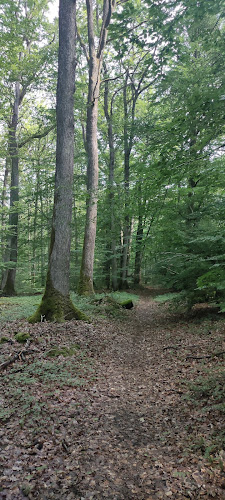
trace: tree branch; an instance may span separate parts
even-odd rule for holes
[[[34,139],[39,139],[44,137],[48,135],[50,131],[56,128],[56,126],[55,124],[50,127],[49,127],[43,131],[44,132],[38,133],[38,132],[30,136],[26,139],[25,139],[21,142],[18,144],[18,148],[20,148],[22,147],[33,140]]]

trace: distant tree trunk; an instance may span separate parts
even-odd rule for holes
[[[8,267],[6,281],[3,290],[3,294],[11,296],[16,294],[15,287],[15,283],[17,259],[18,233],[18,218],[19,214],[18,212],[19,190],[19,163],[17,137],[17,130],[19,111],[19,106],[22,100],[21,97],[19,81],[15,86],[15,97],[11,122],[9,128],[9,152],[11,163],[11,176],[10,199],[10,204],[9,227],[10,232],[9,241],[9,260],[12,264],[12,267]]]
[[[135,256],[134,277],[134,285],[140,285],[141,281],[141,271],[142,251],[143,231],[143,226],[142,215],[139,215],[138,222],[138,224],[136,236],[136,245]]]
[[[7,155],[6,159],[4,176],[2,194],[1,203],[2,214],[1,212],[1,248],[2,260],[3,264],[6,263],[9,259],[9,249],[7,244],[6,223],[6,216],[5,212],[6,204],[6,196],[8,180],[10,164],[10,160],[8,156]],[[7,276],[7,272],[3,267],[1,278],[1,290],[3,290],[6,282]]]
[[[43,227],[44,223],[43,210],[43,200],[42,193],[40,190],[40,199],[41,217],[41,227],[40,238],[41,256],[41,287],[44,287],[45,283],[44,266],[44,242]]]
[[[55,190],[49,261],[45,291],[40,305],[37,311],[29,320],[33,322],[41,321],[44,315],[46,320],[51,320],[61,321],[73,318],[84,319],[86,316],[79,312],[73,305],[69,295],[70,244],[71,236],[71,228],[73,181],[74,147],[74,110],[75,70],[75,49],[76,31],[75,27],[76,15],[76,4],[75,0],[60,0],[59,11],[59,45],[58,68],[57,103],[57,135],[56,158]]]
[[[93,293],[93,273],[94,257],[97,217],[98,175],[98,154],[97,133],[98,105],[100,85],[100,77],[103,55],[107,38],[107,29],[110,22],[113,9],[115,5],[115,0],[104,0],[101,32],[97,51],[95,47],[94,18],[93,5],[93,0],[86,0],[87,12],[88,34],[88,39],[89,47],[87,60],[89,65],[89,77],[86,132],[86,144],[88,161],[87,172],[87,192],[86,221],[82,259],[78,289],[78,293],[82,295],[89,295]]]
[[[118,286],[117,273],[117,266],[116,243],[115,218],[114,195],[114,180],[115,158],[115,152],[113,132],[112,123],[112,101],[109,111],[108,93],[109,95],[109,83],[106,77],[105,85],[104,100],[104,109],[105,117],[107,122],[108,134],[108,140],[110,156],[109,159],[109,200],[110,222],[110,238],[111,240],[110,245],[111,255],[109,268],[111,268],[111,282],[113,290],[117,290]],[[105,76],[107,77],[107,72],[105,66]],[[110,281],[109,277],[108,279],[109,283]]]
[[[35,286],[36,278],[36,239],[37,227],[38,207],[38,201],[40,185],[40,170],[38,170],[36,175],[36,179],[35,200],[34,212],[33,231],[32,251],[32,255],[31,277],[33,285]]]
[[[128,270],[129,247],[130,243],[131,225],[130,217],[129,212],[129,208],[130,176],[130,155],[132,147],[133,138],[130,132],[129,136],[128,127],[128,99],[127,94],[128,78],[128,74],[127,72],[123,93],[124,117],[124,183],[125,205],[125,212],[123,232],[122,262],[121,277],[121,288],[128,288],[127,276]],[[133,128],[133,121],[132,126]]]

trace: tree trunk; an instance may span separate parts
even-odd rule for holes
[[[127,72],[123,93],[124,115],[124,185],[125,207],[125,212],[123,234],[122,264],[121,275],[121,288],[128,288],[127,276],[128,270],[128,260],[130,239],[131,225],[130,221],[129,208],[129,202],[130,180],[130,160],[131,146],[128,134],[128,111],[127,94],[128,76]]]
[[[138,222],[138,224],[136,236],[136,247],[135,256],[134,277],[134,285],[140,285],[141,281],[141,271],[142,251],[143,231],[143,226],[142,217],[143,216],[139,215]]]
[[[81,268],[78,289],[79,294],[83,295],[88,295],[93,293],[93,272],[94,256],[96,232],[97,218],[97,206],[98,184],[98,155],[97,132],[98,106],[100,79],[100,62],[96,56],[93,53],[90,58],[89,67],[89,86],[87,112],[86,138],[88,163],[87,170],[87,194],[86,217],[85,232]]]
[[[8,156],[7,155],[6,160],[4,176],[2,193],[1,206],[2,211],[1,216],[1,248],[2,260],[3,266],[9,260],[9,250],[7,242],[7,238],[8,238],[6,230],[6,216],[5,209],[7,205],[6,204],[6,195],[8,180],[10,164],[10,160]],[[7,271],[3,267],[1,277],[1,290],[3,290],[6,282],[7,276]]]
[[[36,176],[36,180],[35,199],[34,213],[33,230],[32,253],[31,277],[32,284],[35,286],[36,282],[36,239],[37,227],[38,207],[38,201],[40,185],[40,170],[38,169]],[[39,159],[38,161],[38,167],[39,165]]]
[[[33,322],[41,321],[44,316],[46,320],[55,321],[61,321],[74,318],[85,319],[85,315],[79,312],[73,305],[69,295],[70,244],[71,234],[72,201],[73,183],[74,145],[74,110],[75,70],[75,46],[76,32],[75,28],[76,12],[76,4],[75,0],[60,0],[59,11],[59,45],[58,68],[57,103],[57,135],[56,158],[55,191],[49,260],[46,284],[44,295],[41,303],[37,311],[29,320]]]
[[[86,144],[88,161],[87,172],[87,194],[86,217],[85,231],[80,276],[78,287],[78,293],[82,295],[90,295],[94,292],[93,283],[93,272],[97,217],[98,176],[98,152],[97,133],[98,105],[100,85],[100,77],[103,55],[107,38],[107,30],[115,4],[114,0],[104,0],[101,31],[97,52],[95,46],[93,0],[86,0],[87,12],[88,34],[89,52],[88,50],[89,77],[86,132]]]
[[[108,100],[109,88],[108,80],[106,79],[105,83],[104,102],[104,111],[107,124],[108,140],[110,156],[109,159],[109,200],[110,222],[110,240],[111,259],[110,257],[111,279],[112,289],[116,291],[118,287],[117,272],[117,266],[116,243],[115,216],[114,199],[114,180],[115,158],[115,152],[113,132],[112,123],[112,101],[109,112],[109,104]],[[106,66],[105,68],[105,75],[107,78]]]
[[[10,232],[9,243],[9,260],[13,266],[8,268],[6,281],[3,290],[3,294],[9,296],[16,295],[15,286],[16,268],[17,262],[18,230],[18,212],[19,190],[19,163],[17,137],[17,130],[20,100],[20,89],[19,82],[17,82],[15,88],[15,97],[12,116],[9,131],[9,151],[11,162],[11,176],[10,199],[10,204],[9,227]]]

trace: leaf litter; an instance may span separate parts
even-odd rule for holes
[[[165,305],[158,304],[146,293],[141,294],[140,300],[133,310],[124,312],[124,319],[95,319],[92,324],[75,321],[58,324],[42,323],[31,325],[22,320],[9,322],[1,325],[0,336],[7,339],[0,345],[0,363],[4,363],[10,356],[15,356],[21,349],[21,345],[15,339],[15,334],[23,332],[30,336],[26,356],[20,357],[1,371],[0,416],[1,427],[0,432],[1,449],[0,462],[0,499],[12,500],[35,499],[45,500],[102,499],[114,500],[195,499],[225,499],[225,452],[218,438],[214,446],[213,436],[217,433],[220,437],[224,433],[223,416],[220,409],[215,406],[212,395],[207,396],[208,408],[205,402],[206,392],[196,401],[191,396],[191,385],[200,377],[206,377],[207,371],[222,374],[223,356],[197,360],[187,356],[202,357],[222,350],[224,343],[224,322],[211,319],[199,321],[198,316],[189,318],[171,313]]]

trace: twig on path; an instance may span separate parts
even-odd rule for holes
[[[27,340],[25,345],[18,353],[13,356],[10,356],[9,359],[0,365],[0,370],[4,370],[7,367],[13,363],[18,359],[23,358],[24,355],[28,353],[28,348],[30,344],[30,340]]]
[[[62,448],[63,448],[65,452],[69,454],[69,447],[67,446],[69,446],[65,440],[64,438],[62,441]]]
[[[172,349],[178,349],[184,347],[181,345],[177,345],[179,346],[173,345],[169,346],[167,346],[163,348],[163,350]]]
[[[196,347],[198,347],[198,345],[194,344],[196,345],[185,345],[181,344],[179,345],[173,345],[164,347],[163,350],[175,349],[179,349],[181,348],[186,349],[190,349]]]
[[[214,357],[218,357],[224,355],[225,353],[225,351],[220,351],[222,352],[212,353],[211,355],[199,356],[192,356],[190,355],[186,357],[186,360],[191,359],[198,360],[205,359],[209,359]]]

